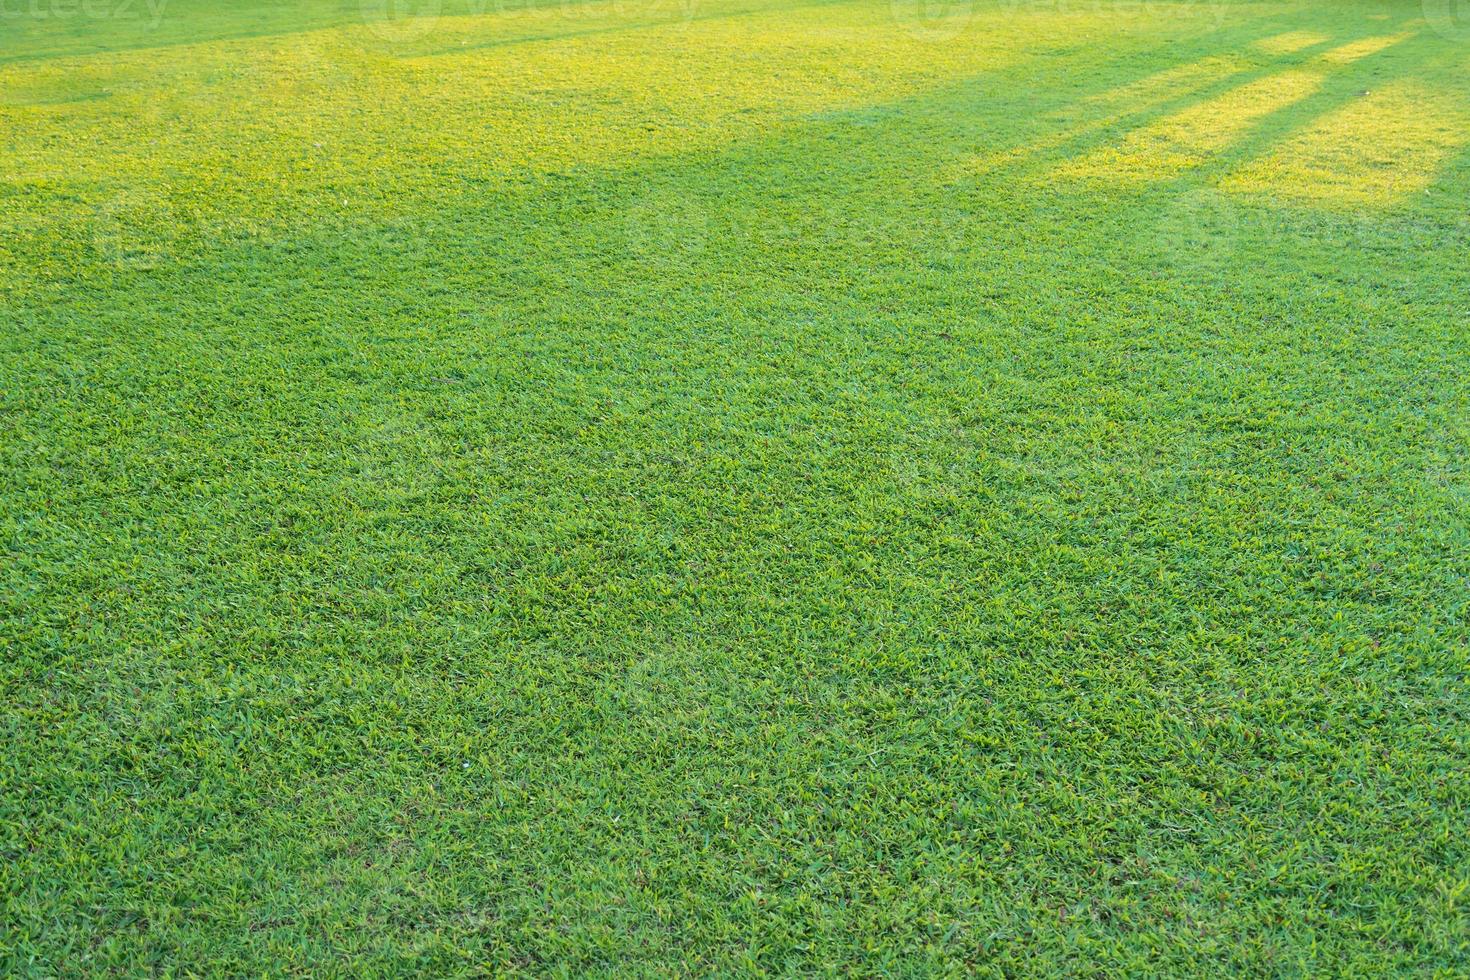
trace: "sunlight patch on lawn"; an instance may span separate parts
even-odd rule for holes
[[[1225,150],[1265,118],[1290,108],[1317,93],[1328,77],[1330,66],[1347,64],[1384,49],[1404,39],[1404,34],[1353,41],[1325,52],[1300,67],[1289,69],[1245,84],[1128,133],[1120,143],[1096,150],[1058,169],[1057,176],[1083,180],[1145,182],[1173,177],[1197,168]]]
[[[1323,83],[1320,72],[1299,69],[1286,71],[1249,83],[1132,132],[1118,145],[1099,149],[1060,169],[1058,176],[1091,180],[1123,180],[1141,182],[1171,177],[1195,168],[1229,145],[1261,119],[1290,106],[1315,93]]]
[[[1278,55],[1290,54],[1310,47],[1328,42],[1330,38],[1326,35],[1310,31],[1292,31],[1258,41],[1252,46],[1266,53]]]
[[[1337,47],[1322,54],[1320,59],[1328,64],[1341,65],[1350,64],[1370,55],[1378,53],[1413,37],[1412,31],[1398,34],[1366,38]]]
[[[1034,137],[1021,145],[978,155],[947,171],[943,177],[952,180],[993,172],[1023,163],[1080,140],[1126,123],[1131,117],[1155,107],[1184,97],[1245,70],[1250,63],[1236,56],[1216,56],[1173,67],[1133,82],[1083,100],[1082,104],[1090,110],[1100,110],[1104,113],[1077,125],[1069,125],[1047,134]]]
[[[1429,187],[1449,160],[1470,141],[1470,110],[1461,99],[1412,80],[1401,80],[1356,99],[1317,121],[1314,125],[1227,178],[1223,186],[1238,191],[1265,192],[1315,203],[1349,206],[1387,206]]]
[[[361,24],[271,38],[230,40],[0,66],[0,91],[25,95],[0,102],[0,127],[12,137],[0,153],[3,169],[41,180],[34,202],[49,224],[78,226],[53,241],[90,241],[97,220],[117,224],[120,200],[128,223],[145,222],[149,239],[270,234],[294,226],[380,221],[471,189],[561,175],[575,168],[624,166],[640,160],[715,150],[821,113],[889,102],[1064,48],[1070,19],[1060,16],[1038,41],[1035,22],[993,16],[952,43],[931,43],[904,30],[885,7],[842,3],[780,12],[703,5],[696,19],[650,22],[603,3],[588,13],[552,8],[435,20],[429,36],[394,46]],[[77,100],[80,91],[107,93],[105,100]]]

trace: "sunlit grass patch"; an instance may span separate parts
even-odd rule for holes
[[[1253,46],[1266,53],[1279,55],[1293,53],[1300,50],[1325,44],[1330,40],[1330,35],[1312,31],[1289,31],[1256,41]]]
[[[1320,56],[1320,60],[1328,65],[1349,65],[1359,60],[1386,50],[1415,36],[1415,32],[1410,31],[1374,37],[1368,37],[1324,51]]]
[[[1238,57],[1220,56],[1205,58],[1167,69],[1121,86],[1088,96],[1082,101],[1088,110],[1080,123],[1072,121],[1078,114],[1072,106],[1059,112],[1067,121],[1054,124],[1018,145],[981,154],[951,167],[947,172],[954,179],[1012,168],[1020,168],[1076,143],[1127,125],[1130,120],[1145,116],[1157,106],[1188,98],[1193,94],[1247,69],[1251,63]]]
[[[393,45],[359,23],[262,39],[246,38],[0,66],[0,92],[13,93],[0,115],[15,137],[10,163],[28,172],[54,175],[67,191],[47,198],[48,220],[77,226],[64,240],[86,242],[97,211],[126,195],[129,215],[157,217],[140,237],[189,241],[249,213],[252,227],[350,224],[405,212],[466,188],[559,174],[572,168],[625,166],[634,160],[711,150],[819,112],[854,108],[1005,67],[1061,46],[1076,16],[995,17],[954,43],[929,43],[911,33],[884,8],[861,4],[831,4],[776,13],[746,4],[704,5],[696,18],[649,17],[638,5],[600,4],[589,10],[559,5],[435,19],[430,33]],[[113,124],[119,115],[147,122],[151,131],[144,145]],[[383,167],[414,176],[385,193]],[[78,93],[105,92],[108,107],[79,100]],[[1034,30],[1056,40],[1038,43]]]
[[[1228,175],[1223,185],[1232,189],[1347,208],[1392,206],[1431,186],[1441,176],[1444,166],[1470,144],[1470,108],[1458,94],[1427,86],[1410,79],[1398,79],[1374,91],[1365,91],[1276,147],[1269,154]]]
[[[1057,177],[1094,180],[1143,182],[1168,179],[1195,168],[1229,146],[1262,118],[1291,106],[1317,91],[1322,83],[1321,72],[1303,69],[1287,69],[1239,86],[1128,133],[1119,144],[1096,150],[1057,169]]]
[[[1301,65],[1276,69],[1267,68],[1265,77],[1246,82],[1152,122],[1130,130],[1120,142],[1093,151],[1058,168],[1056,176],[1089,180],[1140,182],[1169,179],[1191,171],[1224,152],[1267,117],[1286,113],[1321,89],[1335,66],[1348,65],[1403,41],[1409,35],[1392,35],[1358,40],[1322,51]]]

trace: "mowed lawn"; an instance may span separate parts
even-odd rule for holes
[[[8,4],[0,24],[0,972],[10,975],[859,973],[1466,975],[1470,954],[1470,24],[1443,2],[1295,2],[606,0],[540,6],[449,0],[410,19],[373,0],[94,0]]]

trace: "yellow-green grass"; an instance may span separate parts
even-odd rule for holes
[[[737,973],[1441,974],[1470,972],[1470,704],[1466,607],[1470,569],[1470,32],[1432,2],[957,3],[629,0],[532,6],[444,0],[436,16],[383,21],[373,1],[90,3],[23,0],[0,9],[0,962],[5,974]]]

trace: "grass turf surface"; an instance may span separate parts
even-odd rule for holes
[[[438,17],[382,22],[353,3],[170,2],[160,15],[22,13],[0,19],[0,857],[5,973],[655,971],[1463,973],[1470,969],[1467,446],[1470,442],[1470,34],[1433,3],[1214,3],[922,5],[776,0],[442,7]]]

